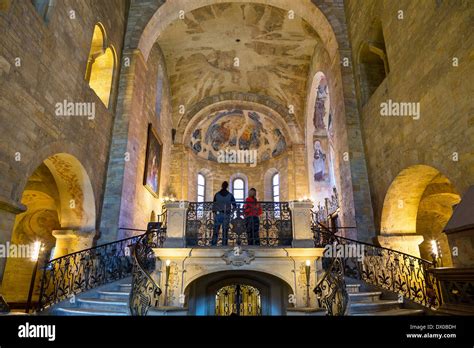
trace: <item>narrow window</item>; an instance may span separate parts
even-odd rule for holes
[[[197,183],[197,202],[202,203],[200,202],[205,202],[206,181],[205,177],[202,174],[198,174]]]

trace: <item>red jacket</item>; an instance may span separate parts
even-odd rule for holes
[[[245,217],[252,217],[250,216],[256,217],[260,216],[262,213],[262,209],[260,204],[258,203],[254,197],[248,197],[246,198],[246,202],[244,205],[244,213]]]

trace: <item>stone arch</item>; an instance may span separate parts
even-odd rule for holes
[[[205,0],[197,2],[184,0],[176,0],[172,2],[167,2],[158,8],[146,25],[140,37],[138,44],[138,48],[142,53],[146,61],[153,45],[164,29],[170,25],[173,21],[178,19],[181,11],[185,13],[204,7],[221,3],[225,3],[242,2],[239,0]],[[253,0],[252,2],[271,6],[288,11],[292,11],[293,15],[300,17],[313,27],[321,38],[325,48],[328,52],[332,59],[337,55],[338,45],[334,31],[326,17],[320,9],[310,2],[298,2],[289,4],[287,0]]]
[[[175,142],[180,143],[184,142],[189,134],[191,129],[200,121],[203,115],[226,108],[226,107],[233,108],[237,107],[248,108],[267,114],[273,117],[278,124],[283,128],[285,137],[295,143],[302,143],[303,139],[301,130],[296,119],[295,115],[290,114],[287,110],[278,103],[272,100],[268,97],[264,97],[257,94],[230,92],[214,96],[208,97],[195,104],[192,108],[188,110],[178,122],[176,133]]]
[[[263,290],[263,296],[267,298],[266,308],[263,308],[262,314],[281,315],[286,313],[286,307],[288,303],[288,295],[294,291],[291,285],[284,279],[277,275],[259,270],[244,270],[246,271],[234,270],[230,271],[228,270],[219,270],[209,273],[201,274],[194,277],[186,283],[184,293],[188,299],[188,304],[190,312],[196,315],[213,315],[212,311],[215,301],[212,297],[212,293],[225,284],[238,283],[247,283]]]
[[[447,238],[442,232],[452,213],[452,206],[460,202],[460,196],[456,189],[449,179],[436,169],[427,165],[413,165],[401,171],[392,182],[385,196],[382,213],[381,224],[382,236],[398,235],[403,240],[403,236],[422,236],[419,253],[422,257],[430,259],[431,251],[431,240],[437,240],[440,244],[443,257],[443,263],[447,265],[451,264],[451,260]],[[394,249],[412,249],[416,246],[404,246],[403,243],[409,243],[405,237],[405,241],[401,241],[392,245]]]
[[[25,176],[25,183],[22,194],[21,203],[28,209],[16,216],[10,243],[18,248],[25,248],[30,251],[33,243],[39,241],[43,243],[44,249],[41,258],[51,258],[91,247],[95,233],[96,215],[94,194],[89,177],[83,166],[75,156],[65,153],[57,153],[49,156],[39,164],[29,176]],[[3,280],[2,292],[9,302],[21,304],[26,303],[34,263],[29,260],[30,255],[17,255],[19,256],[7,259]],[[36,286],[34,296],[38,296],[38,290]],[[35,282],[39,282],[40,272]]]

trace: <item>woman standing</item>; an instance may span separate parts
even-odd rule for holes
[[[260,245],[259,232],[259,217],[262,213],[262,209],[256,198],[256,189],[252,187],[249,191],[249,195],[246,199],[244,206],[244,213],[247,233],[248,245]]]

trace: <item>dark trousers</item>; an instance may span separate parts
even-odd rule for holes
[[[225,246],[228,244],[228,234],[230,219],[230,214],[226,213],[216,213],[214,221],[213,233],[212,238],[211,245],[215,246],[217,245],[219,230],[219,229],[222,224],[222,245]]]
[[[247,237],[248,241],[248,245],[260,245],[259,232],[259,217],[255,216],[250,216],[245,218],[246,225]]]

